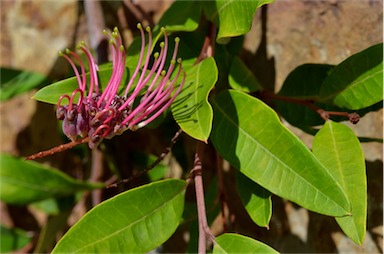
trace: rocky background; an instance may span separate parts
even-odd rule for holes
[[[383,40],[383,2],[378,0],[329,0],[325,1],[277,0],[266,8],[260,9],[255,17],[252,30],[245,39],[246,57],[249,68],[253,70],[260,81],[272,90],[278,91],[287,75],[297,66],[306,63],[317,63],[338,64],[349,56]],[[59,1],[33,1],[11,0],[0,2],[1,8],[0,66],[33,71],[48,75],[53,80],[59,80],[68,74],[68,65],[57,56],[58,51],[74,45],[81,40],[88,40],[86,21],[81,2],[71,0]],[[369,195],[368,206],[368,230],[365,242],[362,247],[356,245],[343,235],[335,222],[330,218],[311,213],[288,202],[277,200],[274,204],[274,212],[269,231],[260,228],[259,238],[283,252],[330,252],[353,253],[383,253],[383,247],[383,179],[383,144],[371,142],[362,144],[367,161],[368,189]],[[18,156],[25,156],[61,144],[64,140],[56,134],[57,124],[52,106],[31,100],[34,90],[5,102],[0,103],[1,141],[0,151]],[[139,7],[156,22],[172,1],[137,1],[126,1],[129,8],[123,8],[116,2],[102,2],[106,23],[120,23],[127,42],[132,36],[129,29],[135,20],[147,19],[141,12],[134,12]],[[358,136],[383,138],[383,111],[378,112],[370,113],[361,119],[361,123],[351,127]],[[1,223],[10,226],[17,224],[17,216],[27,211],[1,205]],[[64,153],[53,156],[48,163],[61,169],[69,168],[77,163],[67,161]],[[301,138],[311,148],[312,137],[290,126],[291,130]],[[43,215],[30,211],[37,218],[35,224],[43,225],[46,219]],[[244,228],[244,233],[256,230]],[[171,251],[182,251],[174,247]]]

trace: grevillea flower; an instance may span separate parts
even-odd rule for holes
[[[151,56],[152,42],[152,35],[150,27],[145,28],[148,34],[148,47],[145,53],[145,36],[143,27],[138,24],[142,39],[140,57],[136,68],[125,88],[123,95],[117,93],[125,70],[126,54],[119,31],[116,27],[111,33],[105,32],[110,38],[110,43],[112,54],[112,62],[113,68],[111,76],[106,87],[102,92],[99,88],[97,73],[98,67],[92,55],[84,42],[79,45],[79,49],[85,54],[89,67],[89,86],[87,82],[84,64],[79,55],[67,49],[65,53],[59,52],[71,65],[77,78],[78,88],[74,90],[71,96],[63,95],[58,100],[56,115],[58,119],[63,121],[62,128],[65,135],[73,141],[79,137],[90,137],[89,145],[91,149],[98,146],[104,138],[110,138],[128,129],[133,130],[146,126],[168,108],[182,89],[186,76],[181,63],[181,59],[176,60],[179,42],[179,38],[175,38],[175,45],[170,64],[167,70],[163,70],[166,61],[168,45],[168,37],[164,30],[164,42],[160,42],[161,51],[153,54],[154,61],[149,69]],[[183,79],[177,88],[176,82],[183,71]],[[175,67],[178,62],[177,72],[174,78],[170,78]],[[68,100],[68,105],[61,105],[64,99]],[[79,99],[74,102],[76,94],[79,94]],[[80,71],[73,60],[77,61]]]

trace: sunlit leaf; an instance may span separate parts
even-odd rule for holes
[[[186,182],[181,180],[173,179],[168,179],[139,187],[120,194],[98,205],[91,210],[77,223],[67,232],[55,247],[52,253],[145,253],[154,249],[162,244],[174,233],[180,222],[184,205],[184,198]]]
[[[208,95],[217,80],[217,76],[218,74],[216,65],[214,59],[210,57],[198,64],[188,70],[186,74],[186,80],[182,90],[172,105],[172,112],[176,121],[185,132],[192,137],[199,140],[206,141],[211,133],[213,113],[211,106],[208,101]]]
[[[321,88],[320,95],[321,101],[330,101],[337,106],[355,110],[367,107],[383,100],[383,44],[381,43],[360,52],[348,58],[343,62],[335,67],[324,82]]]
[[[52,169],[35,162],[18,159],[8,155],[2,154],[0,156],[0,199],[4,202],[11,204],[16,204],[21,205],[49,198],[65,196],[72,194],[78,191],[89,190],[97,188],[103,188],[104,184],[89,183],[81,182],[71,178],[67,175],[58,170]]]
[[[352,216],[336,218],[336,220],[346,235],[352,239],[356,243],[362,245],[366,231],[367,207],[367,183],[364,156],[358,140],[350,128],[342,124],[336,123],[328,120],[323,127],[316,135],[313,142],[313,152],[316,156],[334,177],[343,188],[348,197],[352,207]]]
[[[265,244],[261,242],[245,236],[237,234],[228,233],[219,236],[215,240],[216,242],[214,246],[213,253],[214,254],[237,253],[274,253],[274,254],[278,253],[277,251]]]
[[[252,25],[253,18],[257,9],[264,4],[270,3],[274,0],[260,0],[248,1],[226,0],[218,0],[214,1],[208,1],[204,2],[204,10],[207,17],[211,20],[218,26],[218,30],[217,41],[220,43],[226,43],[230,37],[240,36],[247,33],[250,29]]]
[[[262,187],[239,172],[237,175],[237,188],[239,192],[240,197],[243,203],[246,210],[251,218],[258,226],[265,227],[269,228],[269,222],[271,218],[272,214],[272,206],[271,193],[267,190]]]
[[[233,90],[223,92],[213,97],[214,119],[211,139],[218,152],[235,167],[248,177],[269,191],[281,197],[292,201],[310,210],[323,214],[334,216],[341,216],[350,214],[350,205],[346,196],[340,186],[302,142],[283,125],[274,111],[261,101],[257,99],[238,91]]]

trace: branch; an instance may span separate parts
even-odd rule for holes
[[[191,176],[193,177],[195,185],[196,198],[198,214],[199,235],[198,252],[199,254],[206,253],[206,249],[207,239],[213,243],[215,238],[213,235],[208,225],[206,215],[205,202],[203,185],[202,174],[202,165],[201,163],[203,154],[204,146],[203,142],[198,142],[196,150],[194,163],[194,167],[191,171]]]
[[[87,143],[91,140],[90,139],[89,137],[85,137],[68,143],[57,146],[45,151],[42,151],[38,153],[31,155],[25,158],[25,160],[34,160],[40,158],[41,158],[52,155],[59,152],[63,152],[64,151],[72,148],[80,144]]]

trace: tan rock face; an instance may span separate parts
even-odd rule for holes
[[[2,4],[5,10],[2,15],[5,21],[3,29],[5,33],[4,36],[8,38],[8,49],[2,49],[2,52],[7,53],[1,61],[1,65],[10,65],[15,68],[25,69],[43,73],[48,73],[57,57],[57,51],[66,47],[70,44],[74,31],[74,27],[76,20],[77,7],[74,1],[17,1],[9,2],[7,1]]]

